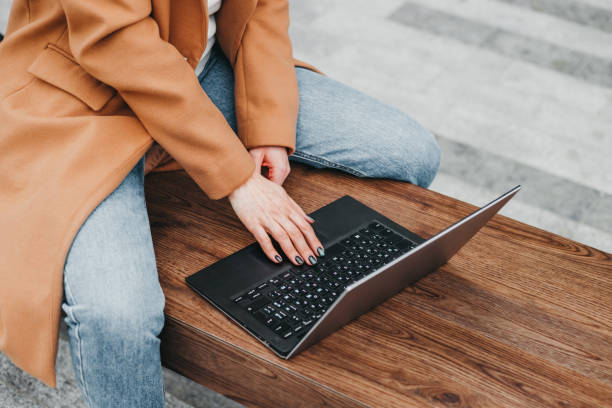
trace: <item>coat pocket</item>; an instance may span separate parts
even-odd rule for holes
[[[48,45],[29,67],[28,72],[37,78],[54,86],[72,95],[84,103],[94,111],[98,111],[104,107],[117,91],[96,79],[88,73],[66,52],[52,44]]]

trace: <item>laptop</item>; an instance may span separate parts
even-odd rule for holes
[[[346,195],[310,214],[315,220],[313,227],[325,249],[325,256],[319,257],[316,265],[295,266],[288,261],[278,264],[269,261],[257,243],[252,244],[186,278],[186,282],[191,288],[283,359],[289,359],[443,265],[466,243],[520,190],[517,186],[429,239],[424,239],[350,196]]]

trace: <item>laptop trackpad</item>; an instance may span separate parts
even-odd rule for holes
[[[264,279],[272,273],[284,269],[267,259],[267,258],[257,243],[248,246],[230,256],[225,258],[206,268],[203,275],[205,275],[201,283],[207,288],[206,291],[214,292],[218,295],[225,297],[229,296]]]

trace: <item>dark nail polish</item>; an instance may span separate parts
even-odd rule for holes
[[[305,262],[304,261],[299,255],[295,257],[296,262],[300,265],[301,265]]]
[[[315,257],[311,255],[308,258],[309,261],[311,265],[313,265],[317,263],[317,261]]]
[[[319,255],[320,256],[324,256],[325,254],[325,252],[323,248],[322,247],[318,247],[317,250],[317,251]]]
[[[282,257],[281,259],[280,254],[279,256],[278,254],[274,256],[274,258],[279,264],[282,260]]]

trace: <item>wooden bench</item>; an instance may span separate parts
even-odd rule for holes
[[[498,215],[445,266],[289,361],[281,360],[184,285],[184,277],[253,242],[225,200],[209,201],[183,171],[148,175],[146,191],[161,283],[166,296],[166,325],[162,335],[162,357],[166,366],[249,407],[312,407],[505,406],[612,406],[612,255]],[[473,210],[474,206],[402,182],[360,179],[330,170],[318,170],[295,164],[285,186],[290,194],[308,213],[348,193],[419,235],[429,237]]]

